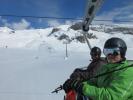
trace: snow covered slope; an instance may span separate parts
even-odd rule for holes
[[[6,27],[2,28],[0,28],[0,100],[62,100],[63,98],[64,92],[62,91],[58,94],[51,94],[51,91],[57,87],[61,84],[66,80],[75,68],[80,67],[86,66],[88,65],[90,61],[89,50],[87,45],[83,42],[78,41],[75,37],[80,36],[81,36],[80,32],[82,31],[80,30],[72,30],[69,25],[64,25],[57,27],[59,29],[50,28],[44,29],[21,30],[12,30]],[[116,34],[110,34],[100,31],[94,30],[90,30],[89,34],[90,33],[97,37],[95,38],[89,39],[92,46],[97,46],[101,48],[102,49],[105,41],[109,38],[112,37],[116,36],[121,38],[125,40],[128,46],[127,57],[129,59],[133,59],[133,44],[132,46],[133,40],[133,35],[127,34],[118,33]],[[65,41],[69,42],[68,47],[68,60],[64,59],[65,57],[65,46],[64,42],[67,42]]]

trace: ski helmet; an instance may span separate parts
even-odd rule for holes
[[[120,55],[123,57],[125,57],[126,52],[127,48],[127,46],[125,42],[123,42],[125,41],[121,39],[116,37],[113,37],[109,39],[105,42],[104,47],[104,49],[109,49],[118,48],[120,51]]]
[[[91,50],[90,55],[93,56],[93,55],[96,56],[96,55],[101,56],[101,49],[98,47],[93,47]]]

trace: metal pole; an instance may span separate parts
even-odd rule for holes
[[[68,57],[68,53],[67,46],[67,42],[66,44],[66,57]]]
[[[87,33],[89,32],[83,31],[82,32],[84,37],[90,50],[91,50],[91,46],[89,40],[87,38]]]

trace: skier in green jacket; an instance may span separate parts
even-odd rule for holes
[[[72,80],[68,79],[63,85],[63,88],[66,89],[72,89],[76,91],[78,93],[80,93],[86,96],[87,96],[93,100],[133,100],[133,66],[129,66],[132,65],[127,61],[125,57],[127,48],[126,44],[123,40],[119,38],[114,37],[109,39],[105,42],[103,52],[107,58],[108,64],[104,65],[101,69],[97,74],[96,77],[91,77],[93,78],[97,78],[97,80],[95,84],[91,84],[89,80],[84,82],[81,82],[77,80]]]

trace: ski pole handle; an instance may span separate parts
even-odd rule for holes
[[[50,93],[57,93],[63,89],[63,86],[61,85],[53,91]]]

